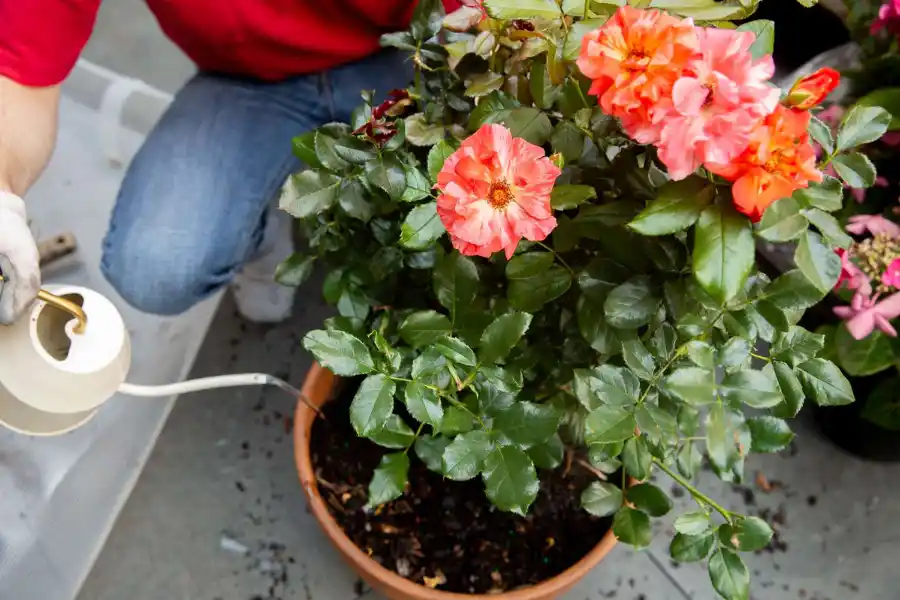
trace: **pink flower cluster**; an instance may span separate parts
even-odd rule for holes
[[[873,35],[883,30],[887,30],[892,36],[900,36],[900,0],[889,0],[880,7],[876,20],[872,23],[871,32]]]
[[[845,288],[856,291],[849,306],[834,307],[834,313],[846,321],[847,329],[855,339],[863,339],[877,329],[892,337],[897,337],[897,332],[890,321],[900,316],[900,291],[896,291],[885,296],[874,291],[872,279],[852,260],[851,252],[840,249],[836,251],[841,258],[842,270],[835,289]],[[866,234],[900,242],[900,226],[879,215],[857,215],[850,218],[846,228],[848,232],[858,236]],[[881,290],[900,290],[900,257],[896,258],[888,264],[876,282]]]

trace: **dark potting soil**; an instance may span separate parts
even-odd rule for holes
[[[592,517],[580,507],[580,493],[595,477],[575,466],[565,474],[563,469],[539,472],[541,490],[525,518],[495,509],[486,498],[480,477],[467,482],[452,482],[431,471],[410,451],[409,487],[403,496],[368,514],[363,510],[372,473],[387,450],[356,436],[349,422],[348,408],[356,389],[355,382],[347,382],[337,398],[324,407],[325,418],[314,421],[311,439],[311,455],[321,494],[331,513],[350,539],[377,562],[414,582],[457,593],[494,593],[536,584],[563,572],[584,557],[610,529],[612,519]]]

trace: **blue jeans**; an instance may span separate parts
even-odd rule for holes
[[[298,77],[276,84],[203,73],[197,75],[181,89],[128,168],[103,246],[102,272],[124,299],[140,311],[163,315],[180,314],[228,283],[261,244],[267,211],[287,176],[302,167],[291,151],[291,138],[331,121],[349,122],[351,110],[361,103],[360,91],[374,88],[382,98],[390,89],[406,87],[412,76],[402,54],[385,50],[366,59],[317,74]]]

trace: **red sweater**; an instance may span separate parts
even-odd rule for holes
[[[365,57],[378,49],[380,34],[406,29],[416,0],[147,0],[163,31],[203,70],[249,76],[271,81],[321,70]],[[91,33],[101,0],[0,0],[0,74],[29,86],[46,86],[60,83],[71,70]],[[443,0],[448,11],[458,7],[458,0]]]

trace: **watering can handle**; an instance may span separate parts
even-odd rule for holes
[[[68,313],[78,321],[72,330],[73,334],[83,334],[87,323],[87,316],[82,308],[73,302],[42,289],[38,293],[38,298],[49,305]]]

